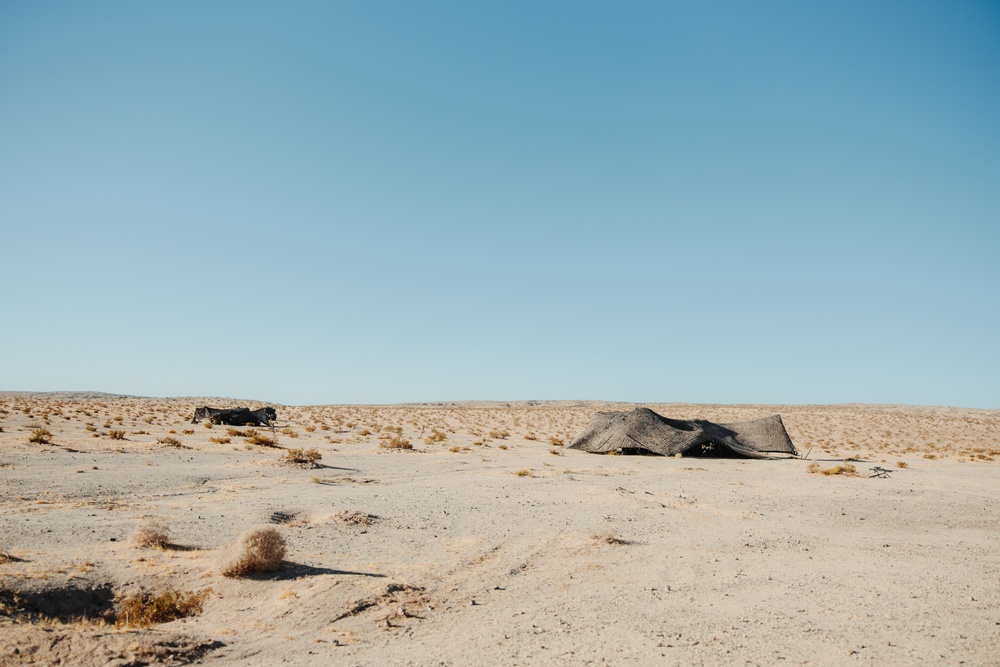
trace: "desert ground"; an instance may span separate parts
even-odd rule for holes
[[[384,406],[278,406],[276,429],[190,424],[196,406],[259,408],[266,403],[213,398],[156,399],[81,393],[0,393],[0,665],[288,664],[292,665],[781,664],[819,665],[1000,664],[1000,410],[870,405],[646,405],[669,417],[730,422],[778,413],[803,457],[775,460],[597,455],[565,448],[598,410],[628,410],[634,405],[581,402],[452,403]],[[261,528],[275,529],[287,546],[274,571],[224,577],[245,532]],[[144,617],[138,610],[162,609],[169,617]]]

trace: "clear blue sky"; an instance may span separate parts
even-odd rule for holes
[[[1000,6],[995,2],[309,2],[0,2],[0,390],[93,390],[148,395],[222,395],[300,404],[488,399],[598,399],[640,401],[929,404],[1000,408]]]

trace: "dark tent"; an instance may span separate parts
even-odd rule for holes
[[[220,424],[238,426],[254,425],[259,426],[270,426],[276,419],[276,410],[272,407],[266,407],[251,411],[247,408],[219,409],[204,406],[196,409],[191,423],[198,423],[202,419],[207,419],[214,424]]]
[[[628,412],[598,412],[582,434],[570,444],[568,448],[597,453],[619,452],[630,453],[652,453],[670,456],[677,454],[693,456],[740,456],[752,458],[770,458],[769,453],[797,454],[780,417],[776,415],[748,421],[726,424],[718,424],[704,420],[677,420],[664,417],[646,408],[638,408]]]

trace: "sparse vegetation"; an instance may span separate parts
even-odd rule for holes
[[[176,447],[183,447],[183,443],[178,439],[174,437],[170,436],[165,436],[158,439],[157,442],[166,445]]]
[[[847,476],[860,476],[855,466],[848,464],[843,464],[834,466],[827,468],[822,468],[818,463],[814,462],[807,467],[807,472],[811,474],[818,474],[826,476],[840,475]]]
[[[209,441],[216,444],[227,444],[231,443],[231,437],[209,437]]]
[[[119,430],[113,429],[108,432],[108,437],[113,440],[125,440],[126,432],[123,430]]]
[[[160,520],[153,519],[145,522],[137,527],[132,537],[133,544],[138,547],[164,549],[170,544],[169,539],[169,529],[166,523]]]
[[[549,437],[550,445],[558,447],[564,446],[564,439],[554,436]]]
[[[261,433],[261,432],[251,429],[246,437],[247,444],[270,447],[274,447],[278,444],[276,440]]]
[[[908,465],[906,461],[901,460],[896,463],[897,467],[903,469],[908,468]]]
[[[514,475],[520,477],[532,477],[534,476],[531,469],[527,468],[523,468],[525,469],[520,469],[514,472]]]
[[[409,450],[413,448],[409,440],[396,435],[390,439],[381,441],[379,445],[381,448],[396,449],[402,449]]]
[[[212,590],[207,589],[199,593],[183,592],[171,589],[156,593],[147,591],[141,591],[116,598],[115,625],[129,627],[148,627],[154,624],[167,622],[201,613],[204,602]]]
[[[315,449],[293,448],[285,450],[285,459],[291,463],[300,464],[304,464],[314,466],[322,459],[322,454]]]
[[[439,430],[435,429],[423,440],[427,444],[432,444],[436,442],[443,442],[446,438],[446,434]]]
[[[272,572],[280,569],[286,553],[286,543],[278,530],[272,527],[265,527],[246,532],[242,535],[234,553],[224,562],[220,573],[227,577],[240,577],[252,574]]]
[[[51,444],[52,433],[42,426],[34,429],[29,437],[29,442],[36,444]]]

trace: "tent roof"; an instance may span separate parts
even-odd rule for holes
[[[687,451],[706,444],[720,445],[739,455],[752,458],[769,458],[768,453],[797,454],[779,414],[749,421],[724,424],[718,424],[704,420],[677,420],[664,417],[646,408],[637,408],[628,412],[598,412],[581,435],[570,444],[568,448],[597,453],[604,453],[626,449],[638,449],[668,456]]]

